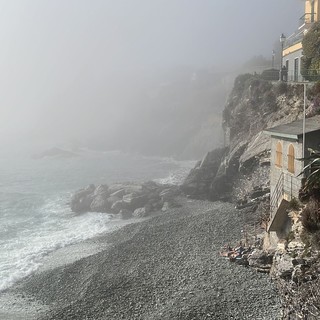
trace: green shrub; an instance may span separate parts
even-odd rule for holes
[[[300,209],[300,205],[299,201],[295,198],[292,198],[289,203],[289,209],[295,210],[299,210]]]
[[[303,170],[299,175],[305,174],[306,177],[301,191],[302,193],[306,193],[312,195],[316,195],[319,193],[320,185],[320,152],[309,148],[310,156],[304,159],[300,159],[303,161],[307,161],[308,163],[303,169]]]
[[[294,231],[291,231],[287,234],[286,239],[286,240],[288,243],[294,240],[295,238],[295,236]]]
[[[320,213],[319,202],[313,199],[310,199],[308,203],[304,209],[302,210],[301,217],[302,224],[306,231],[310,233],[314,233],[320,230]]]
[[[320,80],[320,53],[318,48],[320,47],[320,22],[318,22],[313,24],[311,28],[308,32],[304,37],[302,42],[303,52],[304,56],[302,57],[301,72],[305,79],[311,81],[315,81]]]
[[[236,77],[235,81],[234,82],[234,88],[233,90],[238,93],[243,92],[246,87],[247,89],[248,85],[248,80],[255,79],[257,77],[251,74],[247,73],[246,74],[242,74]]]

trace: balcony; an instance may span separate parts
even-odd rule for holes
[[[284,44],[284,49],[288,48],[296,44],[301,42],[305,34],[315,21],[315,13],[305,13],[301,18],[300,16],[299,23],[300,27],[291,35],[287,38]]]
[[[301,17],[299,19],[299,25],[302,26],[306,24],[313,24],[311,23],[315,22],[315,13],[306,13]]]
[[[307,29],[303,29],[305,28],[298,30],[287,38],[284,44],[284,49],[288,48],[296,44],[301,42],[305,34],[306,30]]]

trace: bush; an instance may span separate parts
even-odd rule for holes
[[[302,172],[298,175],[306,174],[306,178],[304,180],[303,186],[301,190],[301,193],[312,195],[317,196],[315,195],[320,195],[319,193],[320,187],[320,152],[316,150],[309,148],[310,156],[306,158],[300,160],[307,161],[308,161],[308,164],[304,167]]]
[[[294,240],[295,239],[295,235],[293,231],[291,231],[287,234],[286,239],[286,240],[288,243]]]
[[[320,80],[320,53],[318,49],[320,45],[320,22],[318,22],[313,24],[313,25],[306,35],[304,37],[302,43],[304,56],[302,58],[301,73],[305,79],[311,81],[315,81]]]
[[[236,77],[235,81],[234,82],[234,88],[233,90],[238,93],[243,92],[244,90],[248,85],[248,80],[254,79],[256,78],[254,75],[247,73],[246,74],[242,74]]]
[[[320,213],[319,202],[313,199],[310,199],[310,200],[304,209],[302,210],[301,217],[302,224],[306,231],[310,233],[314,233],[318,231],[320,231]]]
[[[300,205],[298,200],[296,198],[292,198],[289,203],[289,209],[295,210],[299,210],[300,209]]]

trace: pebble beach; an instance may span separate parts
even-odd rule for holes
[[[0,310],[1,319],[15,320],[22,319],[38,320],[125,319],[141,320],[186,319],[265,319],[271,320],[280,319],[280,302],[276,291],[268,276],[256,272],[252,269],[234,264],[219,256],[219,250],[227,243],[235,243],[239,237],[244,214],[229,203],[192,200],[180,196],[177,200],[178,206],[139,222],[128,224],[115,231],[102,235],[81,245],[87,250],[80,250],[70,259],[72,247],[51,259],[50,267],[45,267],[0,295],[0,301],[7,301]]]

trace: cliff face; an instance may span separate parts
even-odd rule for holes
[[[225,135],[225,146],[223,154],[216,151],[214,160],[212,152],[207,155],[203,161],[194,168],[182,186],[185,193],[197,198],[205,198],[213,200],[224,198],[234,201],[246,202],[258,193],[263,195],[267,192],[269,184],[270,144],[270,137],[262,133],[264,129],[284,123],[288,123],[302,117],[303,109],[303,86],[298,84],[291,84],[265,81],[254,75],[246,74],[237,77],[232,91],[223,112],[223,121],[222,125]],[[208,162],[213,164],[208,166]],[[203,186],[197,189],[199,185]]]

